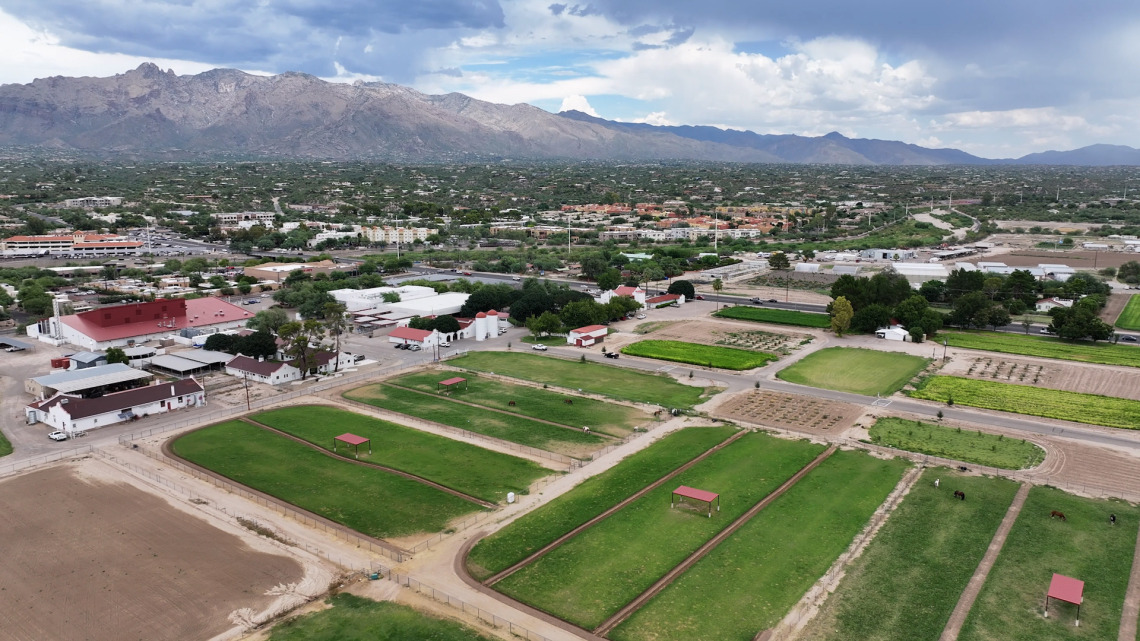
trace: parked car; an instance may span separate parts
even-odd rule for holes
[[[412,351],[421,351],[421,346],[416,344],[412,344],[410,347],[411,352]]]
[[[1126,341],[1127,342],[1137,342],[1137,337],[1133,335],[1124,335],[1123,337],[1122,335],[1122,340]]]
[[[1040,330],[1039,329],[1040,334],[1052,334],[1051,330],[1047,327]]]
[[[777,299],[771,298],[766,302],[773,303],[777,303],[778,301]]]
[[[613,351],[603,354],[607,358],[615,359],[619,358],[619,353],[617,352],[611,352]]]
[[[447,341],[442,341],[438,344],[442,347],[446,348],[451,346],[451,343]]]
[[[749,298],[749,302],[753,304],[762,305],[763,303],[762,299],[761,299],[757,297]]]
[[[694,299],[697,300],[705,300],[704,296],[697,294],[699,295],[695,295]]]
[[[357,354],[353,356],[353,362],[355,363],[359,363],[366,359],[366,356],[362,354]]]
[[[538,351],[545,351],[548,349],[546,345],[542,344],[536,344],[532,346],[532,349]]]
[[[10,346],[6,348],[5,349],[6,352],[17,352],[25,350],[23,349],[25,348],[14,346]]]
[[[48,434],[48,436],[51,440],[58,441],[64,441],[68,439],[67,433],[62,431],[54,431]]]
[[[645,319],[647,315],[643,314],[639,314],[635,317],[638,319]]]

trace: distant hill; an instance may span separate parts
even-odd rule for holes
[[[573,111],[554,114],[526,104],[502,105],[477,100],[461,94],[427,95],[400,85],[381,83],[338,84],[298,72],[259,77],[229,68],[182,77],[148,62],[129,72],[105,78],[56,77],[0,86],[0,145],[75,151],[96,155],[171,158],[235,155],[283,158],[420,162],[454,162],[510,159],[630,161],[677,160],[773,163],[814,163],[868,165],[912,165],[1026,163],[1099,165],[1140,163],[1140,150],[1100,144],[1069,152],[1048,152],[1005,161],[983,159],[955,149],[929,149],[896,141],[849,139],[835,132],[821,137],[767,135],[702,126],[658,126],[610,121]]]

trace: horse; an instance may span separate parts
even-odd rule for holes
[[[1051,513],[1050,518],[1058,518],[1062,521],[1068,521],[1064,513],[1059,511],[1053,510]]]
[[[564,404],[571,405],[573,404],[573,400],[568,398],[564,398],[563,400]]]
[[[935,480],[934,485],[934,486],[936,489],[940,487],[940,478],[939,478]]]
[[[662,414],[662,410],[659,409],[654,412],[653,415],[655,418],[659,418]]]
[[[1111,525],[1115,525],[1116,523],[1116,517],[1114,513],[1111,513],[1109,518],[1110,524]]]
[[[510,400],[508,404],[510,406],[516,406],[516,401],[512,400]]]
[[[583,431],[588,434],[591,431],[589,427],[587,426],[583,426]]]
[[[954,493],[954,497],[963,501],[965,500],[965,494],[963,491],[957,490]]]

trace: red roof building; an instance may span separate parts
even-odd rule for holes
[[[71,395],[59,394],[49,399],[30,404],[25,408],[29,422],[44,422],[61,431],[79,432],[156,414],[205,405],[205,391],[201,384],[191,377],[170,383],[162,383],[87,399]]]
[[[241,327],[252,317],[252,313],[218,298],[207,297],[198,299],[167,299],[101,308],[86,312],[60,317],[58,326],[55,318],[50,318],[28,328],[28,334],[49,341],[54,337],[89,350],[101,350],[110,347],[123,346],[173,334],[186,329],[220,330]]]
[[[608,332],[609,328],[603,325],[591,325],[572,330],[568,333],[567,340],[567,344],[583,347],[588,347],[603,341]]]

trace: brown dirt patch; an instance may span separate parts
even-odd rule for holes
[[[668,322],[650,322],[639,325],[635,331],[639,333],[646,331],[648,338],[660,340],[674,340],[695,343],[724,345],[773,353],[785,353],[798,347],[802,341],[812,339],[812,335],[789,332],[763,331],[757,330],[755,324],[742,324],[729,321],[709,320],[684,320]]]
[[[253,614],[270,606],[283,586],[302,579],[302,566],[291,558],[252,550],[238,537],[221,530],[129,484],[85,477],[76,467],[60,466],[9,479],[0,484],[0,557],[0,611],[4,611],[4,638],[108,641],[131,638],[180,640],[209,638],[233,628],[230,614],[240,610]]]
[[[1117,319],[1128,303],[1131,298],[1131,292],[1127,293],[1113,293],[1108,296],[1106,304],[1099,314],[1099,318],[1110,325],[1115,325]]]
[[[1060,362],[1056,361],[1012,358],[1003,356],[975,356],[962,359],[956,359],[943,368],[942,374],[1069,391],[1140,400],[1140,372],[1127,371],[1123,368]]]
[[[838,436],[864,414],[864,407],[851,404],[765,390],[742,394],[720,405],[716,411],[716,415],[730,420],[814,434]]]

